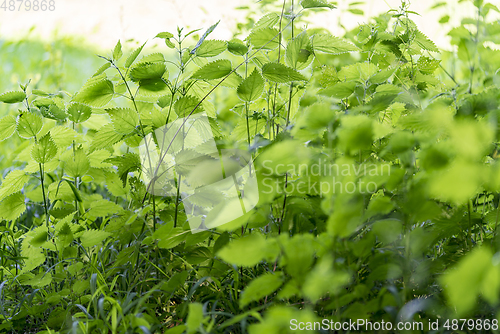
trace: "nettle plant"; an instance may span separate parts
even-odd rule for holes
[[[407,2],[338,38],[323,29],[306,29],[299,21],[311,9],[335,9],[323,0],[303,0],[299,5],[291,1],[264,3],[274,9],[255,22],[246,37],[227,41],[208,39],[217,24],[209,28],[194,45],[188,44],[198,31],[157,34],[175,55],[157,52],[142,56],[145,44],[124,56],[120,41],[93,76],[74,95],[65,91],[49,93],[25,83],[20,90],[0,94],[0,101],[20,107],[0,120],[0,139],[20,143],[10,151],[13,168],[5,173],[0,189],[1,244],[0,287],[2,330],[14,332],[164,332],[280,333],[289,331],[291,318],[301,322],[321,320],[423,321],[460,317],[495,319],[499,310],[500,269],[497,264],[500,175],[498,159],[500,84],[500,52],[491,46],[500,43],[500,24],[493,19],[499,8],[482,1],[472,2],[477,15],[450,31],[453,51],[441,52],[416,26]],[[235,221],[192,235],[179,191],[172,197],[153,196],[148,190],[138,149],[144,138],[172,122],[205,112],[218,147],[245,149],[254,157],[259,189],[258,206]]]

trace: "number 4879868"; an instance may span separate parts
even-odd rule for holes
[[[50,1],[44,0],[4,0],[0,6],[0,9],[3,9],[5,11],[55,11],[55,0],[48,0]]]

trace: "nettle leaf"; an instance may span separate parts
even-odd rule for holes
[[[285,83],[293,81],[307,81],[307,79],[300,73],[296,70],[292,68],[282,64],[278,63],[266,63],[262,68],[262,74],[264,78],[270,81],[278,83]]]
[[[164,74],[166,70],[165,64],[156,62],[157,63],[141,63],[136,66],[130,71],[129,75],[132,81],[136,82],[144,80],[161,79]]]
[[[302,0],[300,4],[304,9],[311,8],[328,8],[333,9],[336,7],[326,1],[322,0]]]
[[[311,45],[314,52],[323,52],[331,54],[340,54],[348,52],[357,51],[360,49],[352,44],[339,38],[330,35],[322,34],[316,34],[311,37]]]
[[[208,35],[213,32],[220,22],[219,20],[217,23],[208,28],[199,40],[195,46],[190,52],[190,54],[195,54],[195,53],[205,40]]]
[[[226,41],[218,40],[205,40],[201,45],[196,51],[196,55],[199,57],[213,57],[218,55],[226,50],[228,45]]]
[[[31,155],[34,160],[39,163],[45,163],[53,159],[57,153],[57,147],[51,137],[50,132],[49,132],[40,139],[38,141],[33,147],[31,151]]]
[[[12,92],[7,92],[0,95],[0,102],[9,103],[9,104],[22,102],[26,97],[26,96],[25,92],[21,91],[10,91]]]
[[[257,49],[262,49],[273,50],[279,46],[279,31],[274,28],[260,28],[252,31],[248,37],[248,39],[253,46]]]
[[[43,125],[43,122],[41,117],[33,113],[25,111],[27,112],[21,112],[17,120],[17,132],[20,137],[28,139],[37,135],[40,131]]]
[[[258,264],[260,261],[277,256],[279,252],[279,248],[272,247],[268,240],[261,234],[256,233],[245,237],[231,241],[218,252],[217,255],[226,262],[240,266],[252,267]]]
[[[348,97],[353,93],[356,86],[356,82],[350,81],[346,81],[348,82],[343,82],[337,83],[319,91],[318,93],[321,95],[332,97],[340,99],[343,99]]]
[[[118,133],[114,130],[114,125],[111,123],[109,123],[100,128],[94,136],[92,143],[90,147],[90,151],[92,151],[105,148],[115,144],[123,138],[123,135]]]
[[[105,72],[109,67],[110,69],[111,64],[110,62],[106,62],[106,63],[99,67],[99,69],[94,73],[92,77],[95,77],[100,75]]]
[[[102,74],[96,77],[93,77],[87,81],[80,91],[73,97],[73,102],[80,102],[97,108],[102,107],[109,103],[113,97],[114,93],[114,88],[113,84],[110,80],[106,78],[104,74]]]
[[[415,33],[415,42],[423,49],[429,51],[435,52],[439,52],[439,50],[433,42],[424,34],[418,30],[416,30]]]
[[[50,129],[50,131],[51,137],[56,145],[61,148],[67,148],[75,139],[78,135],[78,133],[74,130],[66,126],[56,126]]]
[[[138,113],[133,110],[129,108],[111,108],[106,110],[109,115],[110,115],[115,131],[120,134],[125,135],[130,133],[134,131],[136,127],[139,123],[139,117]]]
[[[0,204],[0,218],[10,221],[17,219],[18,217],[26,211],[25,198],[21,192],[17,192],[9,196],[3,200]]]
[[[179,227],[173,227],[173,223],[167,223],[155,231],[152,238],[158,239],[158,247],[166,249],[172,248],[178,245],[186,239],[187,235],[192,233]]]
[[[196,113],[202,112],[204,110],[203,109],[202,105],[198,106],[196,110],[193,109],[198,105],[199,101],[200,102],[199,98],[190,95],[186,95],[181,97],[176,101],[174,105],[174,109],[179,118],[183,118],[188,116],[191,112]]]
[[[279,21],[280,17],[277,13],[272,12],[265,15],[258,20],[255,24],[253,28],[253,30],[264,28],[271,28],[275,26]]]
[[[127,68],[131,66],[138,56],[144,47],[146,43],[144,43],[144,44],[133,51],[131,53],[127,58],[124,66]]]
[[[119,157],[109,158],[103,161],[110,163],[118,167],[118,174],[123,183],[123,187],[125,187],[127,179],[128,173],[136,171],[140,171],[142,166],[139,154],[129,152]]]
[[[100,230],[95,230],[91,229],[84,232],[83,233],[80,237],[81,245],[86,248],[100,245],[102,242],[104,240],[111,235],[111,233]]]
[[[0,120],[0,141],[2,141],[12,136],[16,129],[16,125],[17,125],[15,116],[9,115],[4,117]]]
[[[88,215],[94,217],[105,217],[113,214],[118,213],[124,209],[119,205],[109,201],[109,200],[104,199],[100,199],[102,200],[92,201],[90,205],[90,210],[88,211]]]
[[[6,176],[2,183],[0,187],[0,201],[13,194],[17,192],[22,190],[24,186],[28,181],[29,177],[24,171],[20,170],[13,170]]]
[[[239,301],[242,308],[252,302],[257,301],[271,294],[279,288],[283,283],[283,272],[276,272],[274,273],[267,273],[262,275],[257,278],[252,280],[242,293]]]
[[[64,248],[69,246],[74,239],[74,237],[70,226],[68,222],[64,222],[62,226],[59,230],[57,234],[57,238],[58,246]]]
[[[310,41],[307,35],[306,31],[303,32],[292,40],[292,41],[288,43],[286,50],[285,58],[288,65],[298,70],[304,69],[311,63],[313,59],[313,55],[310,49]]]
[[[67,160],[64,166],[65,173],[71,177],[79,177],[83,176],[87,172],[90,167],[90,163],[88,158],[86,154],[82,148],[78,148],[80,149],[75,150],[74,155],[71,155]]]
[[[192,79],[198,79],[209,80],[221,78],[227,75],[231,72],[232,68],[231,62],[226,59],[220,59],[222,60],[217,60],[209,63],[198,70],[192,75]]]
[[[255,68],[251,74],[238,86],[237,91],[238,97],[245,102],[249,102],[257,100],[261,96],[264,89],[265,82],[258,70]]]
[[[123,53],[122,50],[122,46],[120,40],[118,40],[118,41],[114,48],[113,55],[113,60],[117,61],[118,60],[122,57]]]
[[[89,119],[92,113],[92,109],[88,106],[81,103],[71,103],[67,110],[68,116],[68,117],[71,121],[76,123],[80,123],[84,122]]]
[[[248,51],[248,48],[241,40],[237,39],[233,39],[228,42],[228,46],[227,47],[229,52],[235,55],[239,55],[241,56],[245,55]]]

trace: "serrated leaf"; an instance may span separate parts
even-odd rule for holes
[[[17,132],[20,137],[28,139],[33,137],[37,135],[40,131],[43,125],[43,122],[41,117],[33,113],[29,112],[23,112],[18,116],[17,123]]]
[[[174,228],[172,222],[164,225],[155,231],[152,238],[158,239],[158,247],[166,249],[172,248],[178,245],[186,239],[187,233],[191,233],[188,231],[186,231],[179,227]]]
[[[71,103],[68,108],[68,118],[72,121],[76,123],[81,123],[89,119],[92,113],[92,109],[88,106],[80,103]]]
[[[188,116],[191,112],[196,113],[202,112],[203,110],[202,105],[198,106],[195,111],[194,109],[198,104],[200,101],[198,98],[190,95],[180,97],[174,104],[174,109],[179,118],[183,118]]]
[[[75,150],[74,155],[72,154],[67,160],[64,166],[65,173],[71,177],[79,177],[83,176],[87,172],[90,167],[89,159],[83,149],[79,149]]]
[[[26,208],[25,202],[25,198],[23,194],[18,192],[11,195],[4,199],[0,203],[0,218],[10,221],[17,219],[21,214],[25,212]]]
[[[131,66],[138,56],[144,47],[146,43],[144,43],[144,44],[133,51],[131,53],[127,58],[124,66],[127,68]]]
[[[276,13],[272,12],[267,14],[266,14],[257,21],[254,26],[253,29],[270,28],[274,27],[275,24],[279,22],[280,16]]]
[[[220,59],[222,60],[217,60],[209,63],[198,70],[192,75],[192,79],[198,79],[209,80],[221,78],[227,75],[231,72],[232,66],[230,61],[226,59]]]
[[[190,52],[190,54],[195,54],[195,53],[199,47],[200,47],[211,32],[213,32],[218,25],[220,21],[208,28],[199,40],[195,46]]]
[[[114,88],[113,83],[102,75],[95,77],[91,78],[73,98],[73,101],[78,102],[84,103],[97,108],[102,107],[109,103],[113,97],[114,93]]]
[[[218,252],[217,255],[226,262],[240,266],[252,267],[256,265],[266,257],[267,253],[267,240],[260,234],[256,233],[245,237],[231,241]]]
[[[323,52],[331,54],[340,54],[348,52],[356,51],[360,50],[356,46],[339,38],[330,35],[322,34],[316,34],[311,37],[311,45],[314,52]]]
[[[110,69],[111,64],[108,62],[106,62],[106,63],[99,67],[99,69],[94,73],[92,77],[96,77],[100,75],[105,72],[109,67]]]
[[[65,148],[69,146],[74,141],[77,136],[78,135],[76,131],[66,126],[55,126],[54,128],[50,129],[50,133],[53,140],[56,145],[61,148]]]
[[[94,136],[90,149],[92,151],[105,148],[115,144],[122,139],[123,135],[116,132],[112,123],[109,123],[100,128]]]
[[[305,31],[299,35],[289,42],[287,46],[286,51],[285,57],[288,65],[295,69],[300,70],[304,69],[312,62],[313,56],[312,52],[310,50],[310,41],[307,35],[306,31]]]
[[[64,222],[62,226],[59,230],[57,234],[57,238],[58,246],[64,248],[69,246],[73,240],[74,239],[72,231],[70,226],[68,222]]]
[[[166,70],[165,64],[156,62],[158,63],[141,63],[136,66],[131,70],[129,75],[132,81],[136,82],[144,80],[150,80],[157,79],[155,80],[161,79],[164,74]]]
[[[110,237],[111,233],[100,230],[86,230],[80,237],[81,245],[86,248],[96,246],[101,244],[103,240],[105,240],[109,235]]]
[[[142,165],[140,158],[138,154],[129,152],[121,156],[109,158],[103,161],[106,162],[111,163],[118,167],[118,174],[123,184],[125,188],[127,179],[128,173],[140,170]]]
[[[262,68],[262,74],[264,78],[270,81],[278,83],[285,83],[293,81],[307,81],[307,79],[300,73],[294,69],[285,65],[278,63],[266,63]]]
[[[254,301],[258,301],[263,298],[271,294],[279,288],[283,283],[283,272],[277,272],[275,273],[267,273],[262,275],[257,278],[253,279],[248,285],[242,293],[239,301],[241,309],[242,308]]]
[[[248,51],[248,48],[241,40],[237,39],[233,39],[228,42],[228,46],[227,47],[229,52],[235,55],[239,55],[241,56],[245,55]]]
[[[353,93],[356,86],[356,82],[348,81],[350,82],[341,82],[328,87],[317,92],[321,95],[332,97],[340,99],[347,98]]]
[[[34,160],[39,163],[45,163],[53,159],[57,153],[57,147],[51,137],[50,132],[38,140],[38,142],[32,147],[31,155]]]
[[[88,215],[94,217],[105,217],[119,212],[123,210],[123,208],[119,205],[109,201],[105,199],[100,199],[102,200],[92,201],[90,205],[90,210],[88,211]]]
[[[253,46],[257,49],[263,49],[272,50],[278,47],[279,43],[279,31],[274,28],[260,28],[252,31],[248,37],[248,39]]]
[[[0,102],[9,103],[9,104],[22,102],[26,97],[26,94],[22,91],[10,91],[12,92],[7,92],[0,95]]]
[[[428,37],[418,30],[416,30],[415,33],[415,42],[423,49],[429,51],[435,52],[439,52],[439,50],[434,43]]]
[[[300,4],[304,9],[311,8],[328,8],[333,9],[336,7],[326,1],[322,0],[302,0]]]
[[[20,170],[13,170],[6,176],[2,183],[0,187],[0,201],[13,194],[21,190],[28,181],[29,177],[24,171]]]
[[[196,51],[196,55],[199,57],[213,57],[218,55],[223,52],[227,49],[227,43],[226,41],[218,40],[205,40],[201,45]]]
[[[16,129],[16,125],[17,125],[15,117],[11,115],[10,115],[3,117],[0,121],[0,141],[2,141],[12,136]]]
[[[134,131],[139,122],[139,117],[138,113],[133,110],[129,108],[111,108],[106,110],[112,119],[112,123],[116,132],[120,134],[125,135],[130,133]]]
[[[113,53],[113,60],[117,61],[118,60],[120,59],[123,54],[122,50],[122,46],[120,40],[118,40],[118,41],[114,48]]]
[[[249,102],[257,100],[262,94],[265,84],[264,80],[258,70],[255,68],[251,74],[238,86],[237,91],[238,97],[245,102]]]

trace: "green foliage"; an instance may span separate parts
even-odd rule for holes
[[[130,42],[117,43],[108,56],[100,56],[84,84],[81,79],[74,96],[62,81],[28,81],[0,95],[4,113],[0,121],[0,138],[5,159],[0,188],[0,285],[2,332],[117,333],[290,333],[290,320],[347,322],[362,319],[374,322],[420,321],[424,323],[460,318],[497,320],[499,313],[500,272],[498,267],[500,176],[500,106],[499,51],[491,46],[499,41],[499,23],[495,20],[496,6],[475,0],[476,13],[454,29],[446,18],[440,21],[450,30],[451,52],[441,50],[415,26],[407,2],[338,37],[322,29],[306,29],[303,20],[317,9],[335,9],[334,5],[322,0],[302,0],[300,6],[262,1],[266,14],[241,25],[230,41],[207,39],[219,24],[215,23],[199,37],[196,31],[159,32],[167,47],[146,55],[146,44],[130,49]],[[190,215],[204,211],[215,201],[230,202],[225,189],[221,194],[203,193],[198,183],[207,185],[212,159],[231,149],[245,150],[252,159],[260,198],[252,198],[248,188],[237,189],[241,205],[255,200],[256,206],[229,223],[192,234]],[[196,113],[205,113],[210,119],[203,131],[211,130],[215,144],[186,136],[182,152],[174,143],[174,121],[183,119],[190,127]],[[233,184],[247,176],[223,162],[224,173]],[[177,165],[173,168],[151,167],[157,159]],[[196,188],[196,197],[183,192],[183,183]],[[345,11],[362,14],[355,1]],[[193,178],[192,171],[201,171],[202,179]],[[235,168],[248,162],[242,155]],[[440,327],[438,333],[454,330]]]

